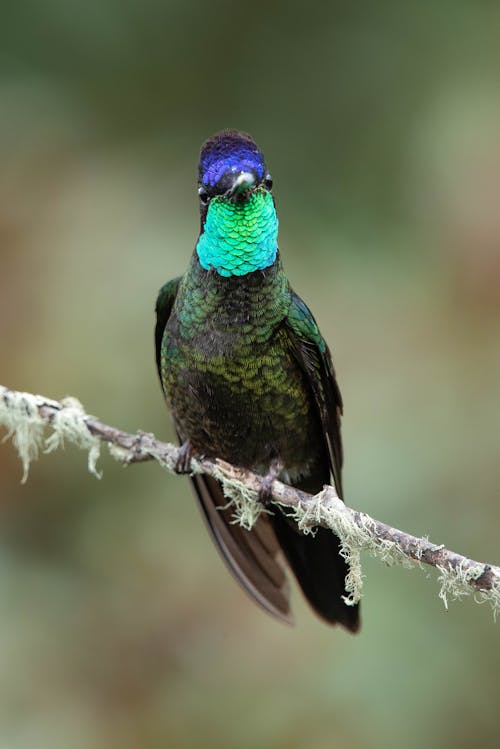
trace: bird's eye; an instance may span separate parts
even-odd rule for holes
[[[268,173],[265,178],[264,181],[264,183],[267,189],[271,190],[273,186],[273,181],[271,175]]]
[[[206,189],[202,186],[201,185],[198,189],[198,193],[200,200],[204,205],[208,204],[210,197]]]

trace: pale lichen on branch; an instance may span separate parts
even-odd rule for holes
[[[327,486],[318,495],[312,496],[275,480],[272,487],[272,501],[294,515],[303,533],[314,532],[315,527],[321,526],[331,529],[341,540],[341,552],[349,562],[351,569],[346,581],[347,603],[356,603],[361,598],[362,578],[360,552],[366,551],[385,563],[412,566],[431,565],[439,571],[440,596],[447,607],[448,598],[457,599],[472,593],[477,602],[489,602],[495,615],[500,609],[500,570],[498,566],[477,562],[447,549],[389,526],[347,506],[339,499],[333,487]],[[11,438],[19,454],[23,467],[22,482],[26,481],[30,463],[38,457],[40,450],[51,452],[69,441],[88,452],[88,468],[95,476],[100,477],[96,466],[102,442],[107,443],[113,457],[125,464],[155,460],[169,471],[174,471],[179,449],[172,444],[160,442],[152,435],[144,433],[130,434],[105,424],[87,414],[77,399],[67,397],[60,402],[36,395],[14,391],[0,385],[0,424],[8,430],[4,440]],[[228,501],[234,507],[235,521],[250,529],[261,511],[266,511],[257,499],[263,478],[219,460],[205,459],[192,459],[192,471],[211,475],[222,483]],[[47,427],[51,432],[46,436]]]

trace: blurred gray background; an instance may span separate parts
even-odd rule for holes
[[[26,2],[3,2],[0,39],[0,383],[57,398],[76,395],[91,413],[123,429],[151,431],[166,440],[174,437],[156,377],[152,344],[153,310],[157,288],[185,268],[197,236],[196,162],[201,141],[219,128],[236,127],[250,131],[264,150],[274,181],[280,220],[280,246],[291,281],[314,311],[332,349],[345,403],[346,498],[353,507],[478,559],[499,563],[500,391],[500,5],[486,1],[316,3],[142,2]],[[104,455],[100,482],[87,473],[85,455],[72,448],[41,458],[21,487],[21,467],[10,444],[0,447],[0,747],[7,749],[124,749],[168,747],[379,748],[498,747],[500,636],[489,609],[467,600],[442,607],[434,574],[386,568],[366,558],[362,632],[356,638],[321,624],[295,592],[296,628],[280,626],[251,604],[226,572],[204,528],[185,479],[170,477],[154,464],[123,468]]]

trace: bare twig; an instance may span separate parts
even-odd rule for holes
[[[426,564],[439,569],[440,595],[446,606],[448,597],[457,598],[473,593],[478,602],[489,602],[495,613],[500,609],[500,567],[477,562],[429,541],[399,530],[348,507],[339,499],[334,488],[327,485],[319,495],[312,496],[276,480],[272,486],[272,501],[292,513],[304,533],[313,532],[316,526],[330,528],[341,540],[341,551],[350,563],[351,572],[345,584],[349,594],[348,603],[356,603],[361,596],[362,578],[359,557],[360,551],[367,551],[389,564],[417,565]],[[107,443],[113,456],[125,464],[155,460],[172,473],[180,450],[172,444],[160,442],[153,435],[144,433],[130,434],[103,423],[86,413],[76,399],[67,398],[59,402],[28,393],[22,393],[0,386],[0,424],[5,426],[18,451],[24,467],[24,481],[31,461],[37,457],[40,447],[49,453],[68,440],[87,450],[89,470],[99,477],[96,469],[101,443]],[[219,460],[200,458],[192,460],[192,472],[211,475],[221,482],[229,501],[234,507],[236,520],[249,529],[263,509],[257,498],[263,477]],[[50,435],[45,438],[45,427],[52,429]]]

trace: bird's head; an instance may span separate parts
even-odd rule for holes
[[[196,251],[202,267],[208,270],[214,269],[221,276],[240,276],[269,267],[274,263],[277,255],[278,222],[272,192],[272,179],[266,168],[263,155],[250,135],[234,130],[227,130],[210,137],[202,147],[200,155],[198,189],[200,203],[201,229]]]
[[[238,203],[247,202],[255,190],[265,190],[270,192],[272,188],[272,179],[266,168],[263,155],[250,135],[236,130],[225,130],[209,138],[202,147],[200,155],[198,189],[201,214],[205,213],[211,200],[215,197]]]

